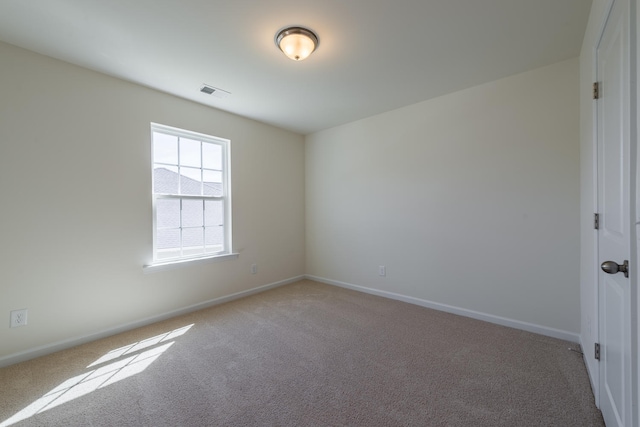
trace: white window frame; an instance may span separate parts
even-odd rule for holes
[[[195,262],[216,261],[237,258],[238,254],[232,252],[231,196],[230,175],[230,140],[155,123],[151,123],[150,136],[151,144],[151,160],[153,237],[153,261],[149,264],[144,266],[145,273],[160,270],[191,264]],[[154,179],[153,175],[155,162],[153,132],[214,144],[220,146],[222,150],[222,196],[176,194],[156,193],[154,187]],[[223,246],[221,251],[192,255],[183,255],[171,258],[157,258],[157,214],[156,207],[158,199],[199,200],[221,200],[223,204]],[[178,164],[181,161],[178,156]],[[201,166],[201,170],[206,169]]]

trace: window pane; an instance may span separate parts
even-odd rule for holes
[[[227,208],[225,197],[228,190],[226,186],[226,167],[228,163],[228,142],[211,136],[211,142],[202,141],[199,135],[188,131],[152,124],[153,172],[153,193],[157,195],[154,199],[155,218],[154,243],[156,251],[154,259],[165,261],[223,253],[229,250],[225,245],[230,232],[225,227]],[[168,195],[176,197],[162,197]]]
[[[201,158],[201,145],[200,141],[184,138],[180,138],[180,166],[190,166],[199,168],[202,167]]]
[[[153,148],[154,162],[163,163],[174,165],[178,165],[178,138],[175,136],[163,134],[164,133],[153,132]]]
[[[223,202],[219,201],[205,200],[205,208],[204,212],[205,216],[205,226],[209,227],[214,226],[220,226],[224,224]]]
[[[205,243],[206,247],[205,249],[207,253],[223,251],[224,230],[222,226],[217,226],[215,227],[205,227]]]
[[[178,194],[178,168],[176,167],[161,166],[155,165],[153,175],[154,175],[153,190],[155,193],[166,194]]]
[[[163,230],[157,230],[156,239],[157,259],[163,259],[175,257],[180,257],[180,229],[165,229]]]
[[[217,196],[223,196],[222,185],[222,173],[220,172],[205,170],[203,170],[203,189],[204,195]]]
[[[181,179],[181,189],[180,194],[189,195],[202,195],[201,169],[181,167],[180,169]]]
[[[182,199],[182,227],[203,227],[203,200],[196,200]]]
[[[180,228],[180,200],[176,199],[158,199],[156,202],[156,224],[157,228]]]
[[[187,256],[190,255],[200,254],[204,253],[204,243],[203,228],[185,228],[182,232],[183,255]]]
[[[203,168],[211,169],[222,170],[222,148],[220,145],[211,143],[203,143],[202,147],[203,163]]]

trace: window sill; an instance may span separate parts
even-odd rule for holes
[[[232,253],[230,254],[216,255],[208,257],[189,259],[171,261],[151,264],[143,266],[143,273],[145,274],[174,269],[198,264],[216,262],[224,261],[238,258],[239,254],[237,253]]]

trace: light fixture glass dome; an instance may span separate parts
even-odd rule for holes
[[[291,27],[281,30],[276,36],[276,44],[286,56],[293,60],[298,61],[303,60],[309,56],[318,46],[318,37],[311,31],[301,27]]]

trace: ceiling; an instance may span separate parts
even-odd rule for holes
[[[0,40],[40,53],[214,107],[300,133],[307,134],[408,105],[483,83],[578,56],[592,0],[204,0],[1,0],[0,5]],[[305,61],[295,62],[285,57],[275,45],[274,38],[279,29],[292,25],[306,26],[316,32],[320,39],[319,48]],[[203,83],[232,93],[227,98],[220,98],[200,93]]]

